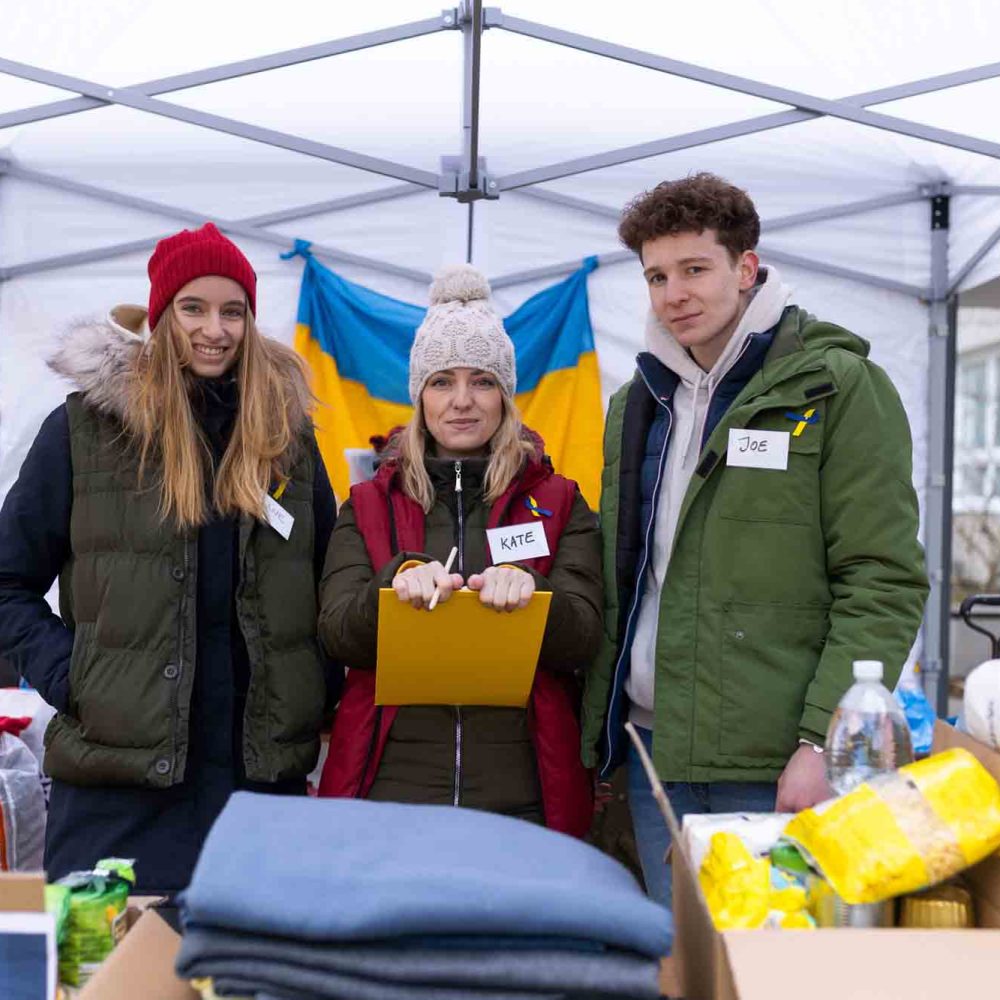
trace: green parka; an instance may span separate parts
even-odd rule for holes
[[[883,660],[887,685],[893,686],[917,633],[928,588],[918,536],[918,506],[911,480],[911,443],[907,420],[896,390],[883,370],[867,359],[868,343],[842,328],[818,321],[799,308],[786,309],[761,368],[748,382],[707,439],[682,504],[669,567],[662,587],[655,653],[654,762],[663,781],[775,781],[802,738],[822,743],[832,713],[851,680],[851,662],[858,657]],[[620,520],[638,514],[620,509],[623,438],[646,433],[643,427],[625,426],[628,393],[648,390],[634,380],[612,397],[607,420],[601,506],[606,609],[603,645],[588,675],[583,708],[583,762],[607,770],[623,757],[624,683],[629,664],[625,639],[626,600],[637,581],[623,579],[627,557],[621,543]],[[794,431],[789,415],[815,409],[814,421],[789,438],[788,471],[727,466],[727,446],[730,428]]]

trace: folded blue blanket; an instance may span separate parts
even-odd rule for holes
[[[604,999],[655,1000],[659,997],[659,960],[613,949],[587,952],[546,949],[529,951],[407,948],[388,944],[305,942],[231,931],[187,927],[175,965],[183,979],[243,977],[264,984],[291,983],[299,973],[322,974],[321,985],[312,987],[314,992],[331,1000],[344,995],[357,1000],[363,986],[378,997],[377,988],[466,990],[471,998],[483,990],[530,992],[534,995],[589,992],[598,993]]]
[[[534,824],[486,812],[441,806],[422,806],[340,799],[279,798],[242,792],[233,795],[210,832],[181,906],[187,924],[320,941],[360,941],[407,935],[450,935],[541,936],[583,939],[655,957],[668,954],[673,933],[668,912],[646,898],[629,872],[614,860],[585,843]]]

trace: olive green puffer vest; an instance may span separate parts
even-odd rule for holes
[[[185,779],[194,670],[196,615],[197,533],[181,534],[158,517],[159,490],[138,487],[137,462],[125,445],[120,422],[89,407],[79,392],[67,397],[73,471],[72,556],[59,579],[63,620],[75,629],[68,712],[55,716],[46,733],[46,770],[54,778],[81,785],[105,784],[168,787]],[[239,527],[239,579],[235,590],[238,620],[248,650],[251,674],[244,721],[243,752],[247,779],[268,782],[306,775],[315,764],[325,693],[324,676],[316,639],[312,450],[305,446],[279,502],[295,519],[288,542],[271,527],[244,516]]]

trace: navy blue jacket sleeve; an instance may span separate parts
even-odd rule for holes
[[[67,709],[69,664],[73,645],[73,632],[50,610],[45,595],[71,555],[70,526],[72,503],[72,467],[68,419],[64,404],[45,418],[0,512],[0,652],[50,705],[63,712]]]
[[[315,534],[314,568],[317,591],[321,580],[329,542],[337,516],[336,501],[321,454],[314,440],[315,460],[313,503]],[[326,656],[320,648],[324,661],[327,689],[326,707],[328,712],[332,712],[340,697],[344,679],[344,669],[342,665]]]

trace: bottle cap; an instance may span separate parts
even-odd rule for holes
[[[853,663],[853,676],[856,681],[881,681],[883,677],[883,664],[881,661],[869,660],[855,660]]]

